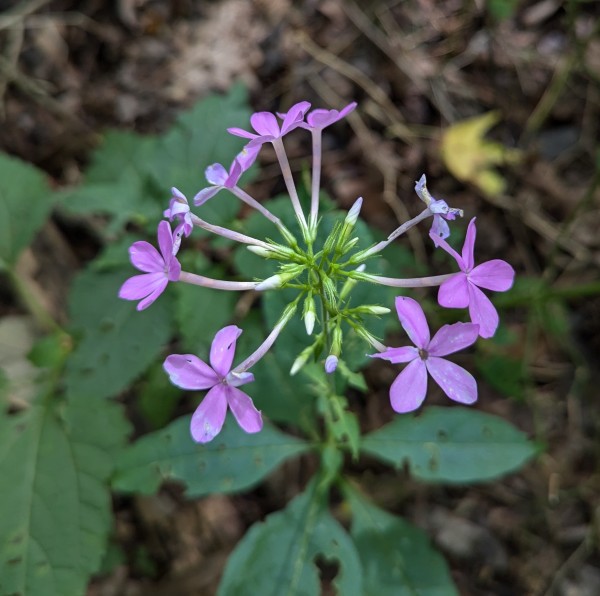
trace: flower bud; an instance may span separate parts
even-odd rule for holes
[[[390,313],[391,311],[389,308],[381,306],[375,305],[362,305],[355,308],[353,312],[375,315],[382,315]]]
[[[278,274],[272,276],[264,280],[257,285],[255,289],[258,291],[263,291],[271,289],[276,289],[281,287],[299,275],[305,268],[302,264],[297,266],[292,267]]]
[[[316,312],[315,303],[311,293],[306,299],[304,303],[303,312],[303,317],[306,329],[307,335],[312,335],[313,330],[316,319]]]
[[[328,374],[332,374],[336,369],[338,365],[339,360],[337,356],[333,355],[329,355],[331,356],[328,356],[325,362],[325,372]]]

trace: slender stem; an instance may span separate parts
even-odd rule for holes
[[[218,280],[191,273],[183,270],[180,274],[178,281],[209,288],[230,291],[238,291],[253,290],[261,282],[241,282]]]
[[[276,153],[292,205],[301,228],[305,232],[308,230],[306,219],[301,207],[299,199],[285,150],[281,138],[277,138],[272,140],[272,143]]]
[[[245,372],[257,363],[267,352],[272,346],[282,330],[295,312],[298,301],[297,299],[292,305],[288,306],[280,319],[271,332],[259,347],[246,359],[231,371],[234,374],[239,374]]]
[[[230,189],[233,194],[242,201],[259,212],[270,221],[278,227],[283,225],[280,219],[255,199],[238,186],[236,186]]]
[[[309,221],[309,226],[312,234],[316,228],[318,216],[320,183],[322,160],[322,129],[318,129],[312,129],[313,162],[312,167],[311,194],[311,201]]]
[[[237,242],[252,245],[260,246],[271,251],[271,246],[263,241],[228,229],[223,227],[211,224],[200,218],[194,214],[191,214],[191,218],[194,225],[215,234]]]
[[[399,226],[395,231],[390,234],[386,240],[382,241],[370,248],[355,255],[349,260],[353,262],[358,255],[360,259],[364,259],[373,255],[381,251],[401,235],[405,233],[410,229],[423,220],[432,215],[431,211],[428,207],[418,215],[412,219]]]
[[[446,274],[435,276],[427,276],[419,278],[408,278],[404,279],[387,277],[362,273],[364,274],[357,274],[360,275],[359,279],[370,282],[392,287],[408,288],[427,287],[438,286],[446,281],[456,275],[456,273]],[[356,275],[355,271],[348,273]],[[346,274],[346,272],[340,271],[341,274]]]

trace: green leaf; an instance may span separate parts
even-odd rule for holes
[[[173,413],[181,396],[181,390],[172,384],[171,384],[168,376],[163,369],[162,362],[157,362],[150,368],[149,372],[137,388],[138,402],[138,406],[141,413],[152,429],[160,428],[164,426],[173,419]]]
[[[265,522],[256,524],[251,528],[238,545],[228,561],[218,592],[219,596],[236,596],[240,594],[259,594],[263,596],[317,596],[323,593],[316,563],[320,561],[337,564],[337,574],[333,582],[338,594],[349,596],[363,596],[361,565],[354,545],[344,529],[327,511],[325,495],[319,491],[317,482],[313,481],[304,493],[295,498],[283,511],[268,516]]]
[[[128,448],[118,463],[113,485],[116,490],[149,494],[155,492],[164,480],[176,480],[185,484],[187,497],[195,497],[211,493],[230,493],[244,490],[257,483],[286,459],[296,456],[309,450],[310,444],[280,432],[267,423],[258,434],[248,434],[241,430],[233,420],[228,420],[219,436],[204,446],[193,442],[189,432],[190,416],[176,420],[164,429],[144,436]]]
[[[122,270],[111,273],[98,273],[87,271],[79,275],[73,285],[70,295],[70,309],[73,328],[79,332],[80,339],[67,365],[66,378],[67,387],[70,392],[84,395],[89,398],[100,398],[115,395],[125,388],[148,368],[159,356],[170,338],[172,330],[172,320],[168,290],[148,310],[137,312],[133,302],[119,299],[117,293],[126,276]]]
[[[0,265],[3,261],[8,264],[14,263],[22,250],[29,245],[37,231],[42,225],[47,217],[53,204],[53,198],[46,180],[44,173],[33,166],[16,158],[0,153],[0,179],[2,183],[0,187]]]
[[[537,448],[524,434],[509,423],[495,416],[462,407],[429,407],[420,416],[408,415],[398,416],[392,423],[364,437],[361,447],[361,451],[400,468],[406,461],[414,477],[429,481],[464,483],[489,480],[518,469],[537,452]]]
[[[112,525],[111,500],[107,484],[116,454],[129,430],[120,407],[107,401],[70,400],[60,412],[49,399],[34,406],[24,413],[0,418],[0,475],[7,490],[0,491],[0,594],[42,594],[46,596],[59,596],[84,593],[90,575],[99,568],[104,552],[109,531]]]
[[[426,533],[399,517],[390,514],[378,508],[346,485],[345,493],[352,511],[352,520],[351,533],[361,560],[364,576],[364,596],[457,596],[458,592],[453,584],[447,565],[442,555],[433,548]]]
[[[243,86],[239,85],[232,88],[228,95],[212,95],[200,101],[190,111],[179,116],[173,127],[159,139],[155,157],[149,170],[154,178],[157,185],[166,191],[174,185],[190,199],[202,188],[208,185],[204,178],[204,170],[213,163],[221,163],[226,169],[245,144],[244,140],[227,133],[227,127],[248,127],[251,113],[248,104],[247,94]],[[228,192],[223,191],[202,206],[199,216],[216,225],[222,225],[231,220],[239,210],[239,201]],[[244,175],[242,185],[252,180],[255,169]]]

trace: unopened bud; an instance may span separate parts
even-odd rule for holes
[[[345,219],[344,224],[349,226],[354,227],[357,221],[362,205],[363,201],[362,197],[359,197],[352,206],[347,215]]]
[[[316,319],[316,310],[314,300],[311,294],[306,299],[304,303],[303,312],[303,317],[306,329],[307,335],[312,335],[313,330]]]
[[[389,308],[381,306],[375,305],[361,305],[353,310],[358,313],[362,313],[376,315],[382,315],[390,313],[391,311]]]
[[[305,268],[302,264],[288,269],[278,274],[272,276],[264,280],[257,285],[255,289],[258,291],[262,291],[279,288],[281,287],[299,275]]]
[[[290,370],[290,375],[293,376],[305,365],[313,353],[315,346],[311,345],[303,350],[297,357],[294,362]]]
[[[328,356],[325,362],[325,372],[328,374],[332,374],[336,369],[338,365],[338,361],[339,361],[338,357],[334,355],[329,355],[331,356]]]

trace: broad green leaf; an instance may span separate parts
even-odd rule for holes
[[[221,433],[211,442],[204,445],[196,444],[191,438],[189,429],[190,417],[186,416],[176,420],[164,429],[144,436],[128,448],[118,463],[113,485],[116,490],[149,494],[155,492],[164,480],[175,480],[185,484],[187,497],[195,497],[211,493],[228,493],[242,491],[259,482],[286,459],[296,456],[309,450],[311,445],[301,440],[281,432],[267,423],[260,433],[248,434],[241,430],[233,420],[228,419]]]
[[[0,186],[0,264],[13,264],[22,250],[31,242],[36,232],[43,224],[53,205],[53,196],[46,181],[46,177],[44,173],[33,166],[19,159],[0,153],[0,178],[2,182]]]
[[[219,596],[236,596],[240,594],[259,594],[263,596],[317,596],[323,593],[316,563],[320,560],[337,566],[337,573],[332,583],[340,596],[363,596],[361,565],[356,549],[346,532],[327,510],[325,495],[319,492],[317,483],[313,481],[304,493],[295,498],[283,511],[268,516],[265,522],[256,524],[251,528],[235,549],[227,563],[218,593]]]
[[[115,456],[129,430],[120,407],[107,401],[69,400],[63,409],[57,408],[48,398],[19,415],[0,417],[0,474],[5,490],[0,491],[0,593],[57,596],[84,594],[90,574],[98,570],[103,556],[109,531],[112,526],[111,499],[107,484]]]
[[[493,196],[503,192],[505,187],[505,180],[492,166],[518,162],[523,154],[517,149],[509,149],[498,143],[485,140],[484,136],[500,119],[500,115],[494,111],[484,114],[455,123],[444,131],[441,142],[441,150],[442,158],[447,168],[457,179],[474,184],[485,194]]]
[[[67,365],[66,382],[68,390],[73,393],[85,395],[89,398],[100,398],[115,395],[124,389],[158,359],[171,336],[172,322],[169,291],[170,287],[145,311],[137,312],[134,302],[119,299],[116,294],[127,275],[122,270],[110,273],[82,272],[74,282],[70,295],[70,307],[72,327],[80,335],[79,340]],[[129,275],[137,273],[130,267]]]
[[[458,593],[453,583],[446,563],[442,555],[432,547],[426,533],[399,517],[390,514],[380,509],[353,490],[344,490],[352,512],[351,534],[359,554],[363,568],[364,586],[363,596],[457,596]]]
[[[429,481],[465,483],[489,480],[518,469],[537,452],[537,448],[524,434],[509,423],[495,416],[459,406],[453,407],[428,407],[421,415],[402,415],[386,426],[364,437],[361,447],[362,451],[392,465],[399,467],[406,463],[414,477]]]
[[[244,140],[228,133],[226,128],[233,127],[248,128],[251,112],[248,106],[247,94],[243,86],[237,85],[226,95],[211,95],[200,101],[188,112],[182,114],[168,132],[159,138],[155,156],[149,169],[157,185],[167,192],[171,186],[175,186],[191,200],[198,191],[208,185],[204,176],[205,168],[214,163],[220,163],[227,169],[244,144]],[[232,219],[239,210],[239,200],[226,191],[222,191],[202,206],[197,213],[200,217],[217,225],[222,225]],[[244,174],[241,184],[242,186],[252,179],[255,169]]]

